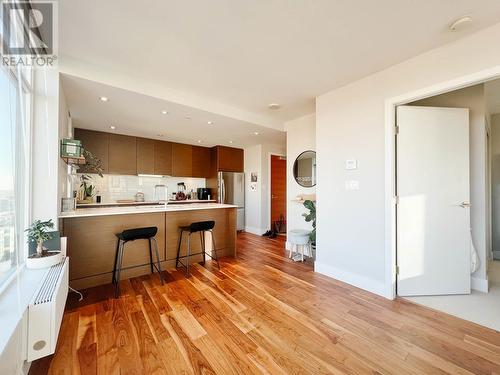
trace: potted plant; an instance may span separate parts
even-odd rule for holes
[[[315,247],[316,239],[316,206],[313,200],[306,200],[303,204],[305,208],[309,210],[309,213],[304,213],[303,215],[305,219],[306,222],[312,222],[312,226],[313,228],[309,235],[312,246]]]
[[[95,195],[95,187],[89,183],[93,178],[88,174],[83,174],[79,177],[81,182],[80,187],[79,203],[92,203],[93,196]],[[83,155],[85,158],[85,169],[91,173],[95,173],[102,177],[103,177],[103,172],[102,161],[98,158],[93,155],[90,151],[83,149]],[[77,167],[80,168],[80,166]]]
[[[51,219],[47,221],[35,220],[32,224],[30,228],[26,229],[27,234],[29,242],[37,243],[37,256],[42,258],[45,248],[44,250],[43,243],[52,238],[52,236],[49,232],[49,229],[53,229],[54,225]]]
[[[51,266],[58,263],[62,260],[62,253],[59,251],[48,251],[43,245],[45,241],[52,239],[52,235],[49,230],[54,228],[54,223],[50,220],[45,221],[35,220],[30,227],[26,230],[28,239],[28,243],[36,243],[36,253],[28,257],[27,262],[27,268],[43,268]]]

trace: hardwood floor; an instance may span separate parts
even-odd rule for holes
[[[72,299],[68,302],[55,355],[33,363],[30,374],[190,374],[197,373],[242,374],[262,373],[279,374],[311,373],[318,374],[443,374],[500,374],[500,333],[402,300],[390,301],[327,277],[314,273],[310,264],[293,263],[284,256],[284,240],[279,238],[273,240],[243,233],[238,238],[238,259],[223,259],[220,272],[212,263],[207,262],[206,268],[198,265],[193,268],[192,276],[187,280],[182,271],[168,270],[166,284],[162,287],[157,274],[123,281],[121,298],[113,300],[111,285],[85,290],[86,299],[80,303]]]

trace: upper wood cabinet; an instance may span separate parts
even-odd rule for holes
[[[172,142],[161,141],[155,140],[154,149],[154,174],[161,175],[172,175]]]
[[[104,173],[128,175],[145,174],[185,177],[209,178],[218,171],[243,171],[243,150],[220,146],[210,148],[150,139],[79,129],[75,129],[75,139],[81,140],[84,147],[102,161]],[[84,173],[94,173],[82,167],[80,171]]]
[[[206,147],[196,146],[192,146],[192,176],[194,177],[209,178],[210,174],[211,152],[210,149]]]
[[[133,175],[137,175],[136,138],[134,137],[116,134],[109,134],[109,153],[108,168],[110,174]]]
[[[137,138],[137,151],[136,155],[137,163],[137,174],[151,174],[151,175],[155,173],[154,165],[155,157],[155,141],[151,139]]]
[[[217,171],[234,172],[244,172],[244,150],[242,149],[235,148],[223,146],[216,146],[217,164]]]
[[[74,138],[80,140],[82,143],[83,148],[92,153],[93,155],[101,160],[103,171],[103,173],[109,173],[108,164],[109,138],[109,133],[95,131],[77,128],[74,128]],[[95,171],[89,170],[88,166],[83,165],[79,168],[78,172],[83,173],[95,173]]]
[[[185,144],[173,143],[172,146],[172,162],[173,168],[172,175],[179,177],[192,177],[192,150],[193,146]]]

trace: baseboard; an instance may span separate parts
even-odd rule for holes
[[[500,251],[495,251],[491,252],[493,253],[493,259],[498,260],[500,260]]]
[[[385,284],[378,281],[345,271],[316,261],[315,264],[315,272],[317,272],[354,286],[378,295],[382,296],[386,298],[392,298],[386,295],[386,289]]]
[[[488,293],[489,289],[489,287],[488,280],[479,278],[471,277],[471,289],[481,292],[486,293]]]
[[[252,227],[245,227],[245,232],[251,233],[259,236],[265,233],[267,231],[260,228]]]

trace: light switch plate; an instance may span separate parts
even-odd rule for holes
[[[346,180],[345,183],[345,190],[351,191],[354,190],[359,190],[359,181],[357,180]]]
[[[353,170],[357,169],[357,160],[355,159],[347,159],[345,163],[345,169],[348,170]]]

